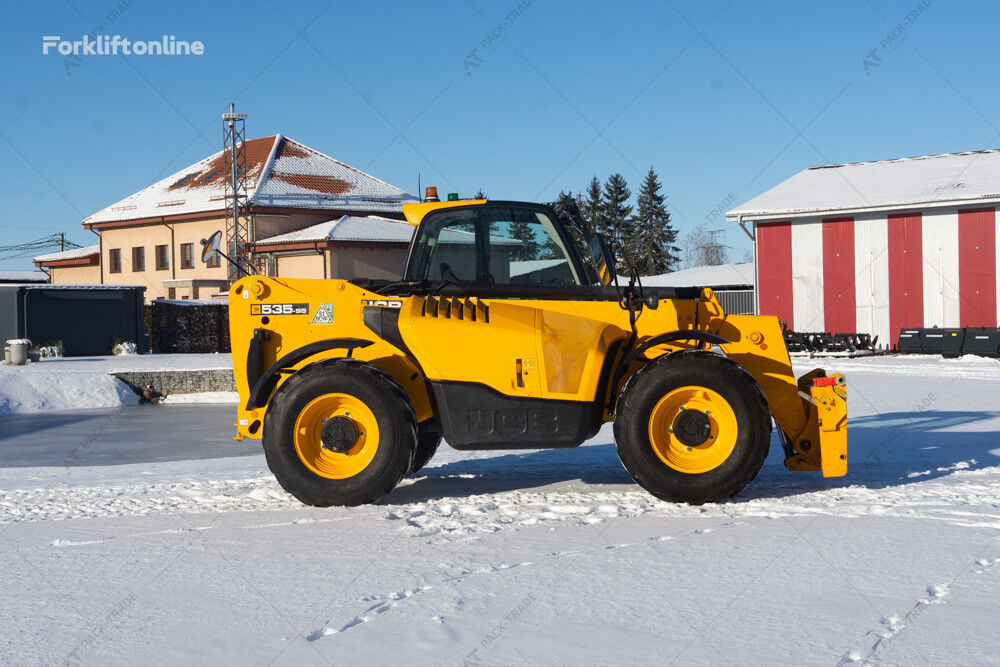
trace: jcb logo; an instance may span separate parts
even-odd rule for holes
[[[541,408],[474,408],[469,410],[468,415],[470,428],[474,431],[490,434],[496,433],[507,435],[528,434],[549,435],[557,433],[559,429],[558,414],[552,410]]]
[[[309,311],[308,304],[302,303],[288,303],[284,304],[251,304],[250,315],[280,315],[303,314],[308,314]]]

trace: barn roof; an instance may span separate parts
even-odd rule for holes
[[[642,277],[642,286],[659,287],[734,287],[751,288],[755,282],[754,262],[694,267],[656,276]]]
[[[1000,150],[988,150],[866,162],[812,167],[798,173],[771,189],[726,213],[728,219],[764,220],[816,215],[957,205],[976,205],[1000,200]]]
[[[256,206],[395,213],[401,213],[401,203],[419,201],[416,197],[379,179],[291,139],[279,135],[247,140],[245,144],[247,193],[251,204]],[[225,151],[220,151],[95,213],[84,220],[84,225],[225,210]]]

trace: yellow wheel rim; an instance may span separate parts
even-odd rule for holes
[[[651,445],[658,458],[668,466],[683,473],[696,474],[711,471],[723,464],[733,452],[738,434],[737,420],[732,407],[719,393],[705,387],[685,386],[670,391],[657,402],[652,411],[649,422],[649,436]],[[705,418],[696,415],[699,424],[707,422],[708,434],[701,443],[694,443],[688,437],[688,445],[680,440],[673,429],[683,411],[698,410]]]
[[[341,393],[330,393],[315,398],[304,407],[296,419],[293,438],[296,451],[303,464],[316,474],[329,479],[342,479],[354,476],[363,471],[373,460],[379,444],[379,431],[377,421],[371,410],[360,400],[352,395]],[[358,434],[354,443],[346,453],[340,453],[324,448],[322,444],[322,432],[324,424],[332,417],[345,417],[351,420]]]

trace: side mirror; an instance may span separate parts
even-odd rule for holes
[[[220,255],[220,251],[222,235],[222,231],[217,231],[207,239],[201,239],[203,250],[201,258],[202,262],[207,264],[213,261]]]

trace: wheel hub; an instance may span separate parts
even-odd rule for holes
[[[335,453],[345,454],[349,452],[356,443],[360,434],[354,421],[347,417],[338,415],[330,418],[324,422],[321,432],[321,438],[322,448]]]
[[[699,410],[693,409],[686,409],[679,413],[672,424],[673,434],[682,444],[688,447],[695,447],[704,444],[711,434],[711,424],[707,415]]]

